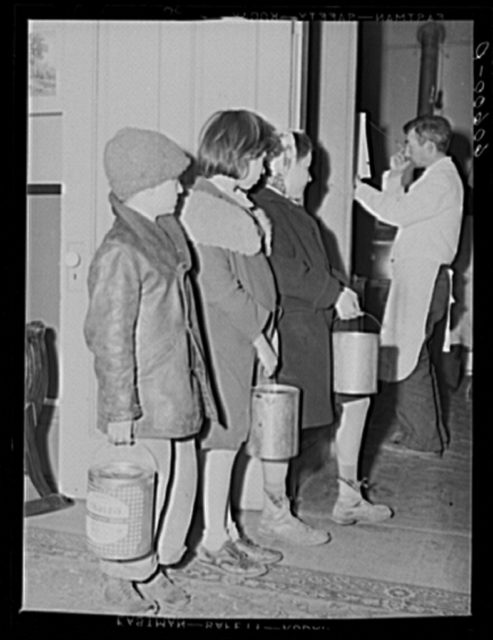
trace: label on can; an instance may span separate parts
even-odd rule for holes
[[[103,493],[92,491],[87,494],[87,510],[95,515],[108,518],[118,518],[127,519],[130,513],[129,506],[124,502],[113,496]]]
[[[91,542],[100,545],[114,543],[125,538],[128,532],[128,523],[117,523],[97,520],[88,515],[86,519],[86,533]]]

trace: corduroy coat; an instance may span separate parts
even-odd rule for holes
[[[217,419],[215,402],[211,390],[205,356],[190,277],[191,257],[184,232],[174,214],[159,216],[154,223],[126,206],[111,193],[110,200],[116,220],[97,250],[90,266],[88,281],[89,305],[84,327],[86,341],[95,358],[95,367],[98,383],[98,427],[106,433],[108,422],[135,420],[137,438],[181,438],[196,435],[201,429],[205,418]]]
[[[277,296],[273,275],[263,250],[263,235],[258,215],[241,205],[207,179],[198,178],[186,202],[181,219],[186,232],[196,247],[198,260],[198,280],[202,298],[208,344],[211,354],[215,386],[219,400],[220,423],[211,423],[210,430],[202,442],[204,448],[236,450],[247,439],[250,428],[250,397],[256,370],[256,352],[253,343],[262,332],[272,329],[277,305]]]
[[[344,285],[332,272],[317,223],[303,208],[267,186],[252,195],[252,199],[262,208],[272,223],[272,250],[269,260],[274,273],[282,310],[278,325],[281,363],[277,377],[278,382],[296,386],[301,389],[302,428],[321,426],[331,424],[335,417],[332,387],[331,327],[335,303]]]

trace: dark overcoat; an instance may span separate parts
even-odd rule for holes
[[[174,215],[159,216],[154,223],[126,206],[111,193],[110,200],[116,219],[97,250],[90,266],[88,279],[89,305],[84,327],[87,345],[94,355],[98,389],[98,427],[106,433],[108,422],[135,420],[136,436],[144,438],[181,438],[197,434],[203,426],[205,416],[214,420],[217,415],[208,375],[208,370],[190,278],[191,258],[185,235]]]
[[[329,425],[335,418],[332,389],[331,330],[335,303],[343,287],[343,282],[332,272],[317,223],[302,206],[298,206],[279,193],[265,186],[251,197],[264,211],[272,223],[272,250],[269,260],[275,276],[282,311],[278,326],[279,331],[281,364],[277,377],[278,382],[301,388],[302,428]]]

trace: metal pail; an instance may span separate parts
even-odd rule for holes
[[[155,471],[132,462],[115,461],[92,466],[88,473],[88,491],[86,507],[86,530],[88,547],[101,558],[113,560],[128,560],[143,557],[151,552],[153,539]]]
[[[262,459],[273,460],[283,460],[291,458],[297,455],[299,451],[299,410],[300,390],[294,386],[272,383],[255,386],[252,390],[251,397],[251,428],[247,448],[249,455]]]
[[[377,392],[378,380],[379,334],[360,331],[347,331],[333,330],[332,335],[333,357],[333,387],[335,392],[347,394],[372,394]]]

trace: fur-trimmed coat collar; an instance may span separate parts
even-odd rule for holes
[[[188,235],[193,242],[225,249],[247,255],[254,255],[263,250],[269,255],[271,240],[271,224],[264,212],[253,204],[251,209],[245,208],[209,180],[199,177],[185,203],[180,220]]]

